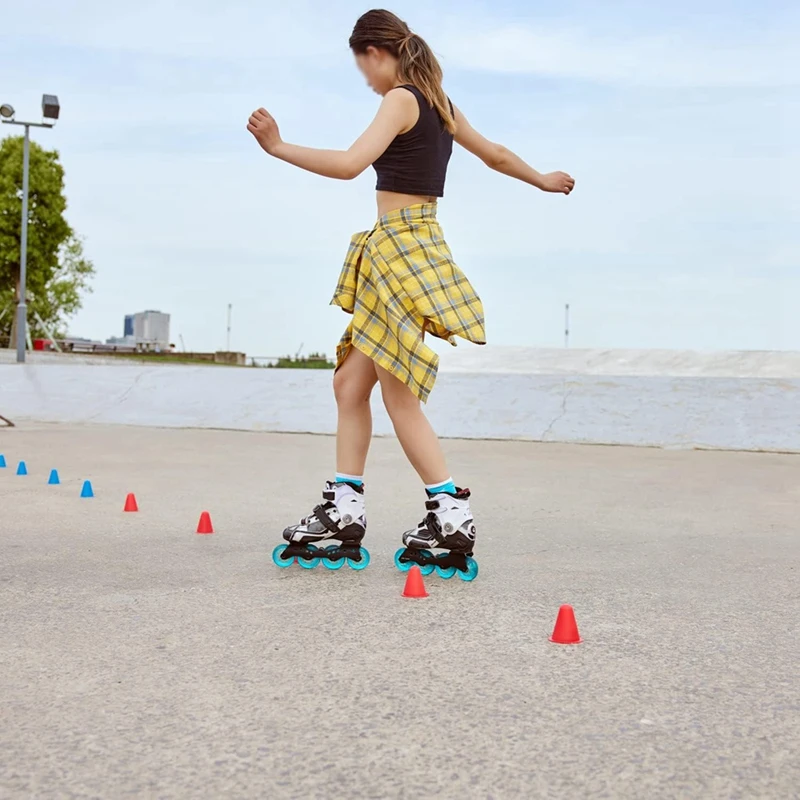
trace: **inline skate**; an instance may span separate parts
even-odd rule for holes
[[[338,570],[346,563],[353,569],[362,570],[370,563],[369,552],[360,545],[366,531],[364,492],[363,487],[347,483],[326,482],[322,503],[316,506],[311,514],[299,523],[284,530],[283,537],[288,543],[279,545],[272,552],[273,563],[282,568],[290,567],[295,562],[304,568],[311,569],[322,563],[327,569]],[[341,544],[332,544],[320,549],[314,544],[329,539],[339,540]]]
[[[457,574],[464,581],[473,581],[478,573],[478,563],[472,558],[475,541],[476,530],[469,504],[470,493],[468,489],[459,489],[456,494],[440,493],[429,497],[426,503],[427,514],[415,529],[404,533],[402,539],[405,546],[395,553],[395,565],[402,571],[407,571],[416,563],[423,575],[428,575],[434,571],[443,578],[449,579]],[[429,548],[443,548],[450,552],[435,554]]]

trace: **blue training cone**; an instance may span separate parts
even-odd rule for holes
[[[28,474],[26,465],[24,461],[20,461],[17,469],[16,474],[20,476],[24,476]]]
[[[59,485],[60,481],[57,469],[52,469],[50,473],[48,481],[48,485]]]
[[[94,494],[90,480],[85,480],[83,484],[80,496],[82,498],[90,498],[94,497]]]
[[[0,454],[0,468],[4,468],[7,466],[6,463],[5,456],[2,454]]]

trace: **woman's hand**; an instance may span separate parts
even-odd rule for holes
[[[540,187],[543,191],[555,193],[563,193],[568,196],[573,189],[576,181],[568,174],[560,171],[554,172],[542,175],[542,178]]]
[[[282,142],[277,124],[274,118],[264,108],[260,108],[252,113],[248,121],[247,129],[255,138],[263,149],[271,155],[274,155],[276,149]]]

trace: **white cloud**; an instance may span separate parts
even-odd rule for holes
[[[579,28],[536,26],[531,24],[477,25],[473,23],[450,26],[436,44],[447,65],[467,69],[581,79],[601,83],[679,87],[759,87],[800,85],[800,50],[797,46],[798,30],[772,31],[750,41],[704,40],[684,31],[612,39],[599,37],[590,30]]]

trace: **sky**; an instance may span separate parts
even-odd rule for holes
[[[571,347],[800,350],[800,66],[800,7],[790,1],[676,0],[672,3],[517,0],[447,0],[426,4],[402,1],[390,5],[435,51],[443,65],[447,92],[477,130],[517,152],[540,171],[566,170],[577,179],[571,197],[549,195],[491,171],[463,150],[454,151],[439,215],[455,258],[485,301],[488,341],[501,345],[562,346],[565,303],[571,304]],[[97,269],[94,290],[70,325],[70,334],[103,340],[122,333],[124,314],[151,308],[171,313],[171,340],[195,351],[225,349],[227,306],[233,304],[231,346],[254,357],[316,350],[332,354],[348,319],[330,300],[350,236],[375,224],[374,171],[348,183],[314,176],[266,156],[244,128],[251,110],[263,105],[276,117],[285,141],[345,150],[368,125],[379,103],[355,68],[346,43],[356,18],[370,6],[345,0],[190,0],[139,0],[136,4],[91,0],[29,0],[4,6],[0,38],[0,101],[15,105],[18,119],[38,119],[41,93],[58,94],[62,109],[57,128],[33,133],[40,145],[59,150],[66,172],[67,214]]]

